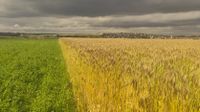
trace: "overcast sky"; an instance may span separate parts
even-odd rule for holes
[[[200,34],[200,0],[0,0],[0,32],[10,31],[15,32],[54,32],[77,33],[89,33],[112,32],[136,32],[153,33],[176,34]]]

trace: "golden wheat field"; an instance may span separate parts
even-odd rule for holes
[[[73,87],[74,94],[76,98],[78,111],[83,112],[200,112],[200,40],[144,40],[122,39],[83,39],[79,38],[75,39],[69,38],[62,38],[60,41],[70,76]]]

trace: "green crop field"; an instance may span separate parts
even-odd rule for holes
[[[75,104],[72,91],[71,85],[68,79],[68,75],[65,68],[65,62],[64,64],[62,53],[57,40],[56,39],[48,40],[28,40],[18,39],[20,40],[14,39],[1,39],[0,42],[0,112],[28,112],[30,111],[45,112],[49,111],[54,112],[70,111],[75,111]]]

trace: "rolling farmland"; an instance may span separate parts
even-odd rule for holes
[[[200,112],[200,40],[142,40],[120,39],[76,39],[70,38],[64,39],[63,37],[60,42],[68,68],[73,86],[74,94],[76,98],[78,111],[81,112],[155,112]]]
[[[0,112],[27,112],[31,111],[38,112],[45,112],[49,111],[54,112],[71,112],[75,111],[75,104],[73,96],[72,89],[69,82],[69,78],[67,73],[65,67],[62,54],[57,39],[48,40],[44,40],[8,39],[1,39],[0,42]]]
[[[38,112],[200,112],[200,41],[196,40],[182,39],[183,40],[171,39],[166,40],[158,39],[130,39],[76,38],[62,38],[58,40],[54,39],[0,39],[0,112],[27,112],[31,111]]]

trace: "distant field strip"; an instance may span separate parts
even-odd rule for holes
[[[30,111],[39,112],[71,112],[75,111],[75,105],[73,97],[72,89],[69,82],[68,78],[69,78],[67,73],[65,69],[65,65],[62,53],[59,45],[57,40],[26,40],[18,39],[20,40],[14,39],[0,39],[0,112],[32,112]]]
[[[75,39],[71,38],[62,38],[60,41],[71,79],[73,86],[74,93],[76,98],[78,111],[83,112],[161,112],[200,112],[200,41],[196,40],[142,40],[120,39],[83,39],[79,38]]]

